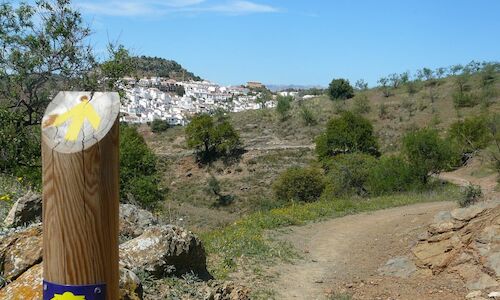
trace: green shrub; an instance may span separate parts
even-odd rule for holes
[[[354,96],[354,90],[352,86],[350,84],[348,80],[340,78],[341,79],[333,79],[329,85],[328,92],[329,95],[332,100],[343,100],[351,98]]]
[[[148,147],[143,138],[137,131],[135,127],[129,126],[122,124],[120,127],[120,186],[121,198],[129,201],[136,202],[145,207],[151,207],[162,198],[162,192],[159,187],[159,178],[156,166],[156,157]]]
[[[326,131],[316,139],[316,151],[320,160],[326,160],[333,156],[344,153],[348,153],[361,152],[377,156],[379,155],[377,142],[373,132],[373,127],[369,120],[351,112],[343,112],[340,117],[332,119],[328,122]]]
[[[426,184],[430,175],[433,173],[437,173],[444,169],[448,168],[452,162],[456,161],[457,159],[449,142],[439,137],[437,130],[425,128],[408,132],[403,138],[403,144],[402,151],[410,165],[415,175],[421,183]]]
[[[378,114],[380,119],[384,119],[387,115],[388,114],[388,110],[387,105],[383,104],[385,103],[380,103],[379,108],[378,106],[379,110],[379,114]]]
[[[383,156],[369,171],[366,184],[368,192],[372,195],[381,195],[396,192],[408,191],[416,181],[408,163],[400,156]]]
[[[475,203],[481,198],[482,198],[483,194],[480,186],[471,184],[467,185],[469,186],[464,187],[458,200],[458,203],[460,207],[466,207]]]
[[[350,154],[341,154],[329,160],[326,164],[327,173],[325,194],[334,196],[353,195],[353,194],[363,196],[367,195],[366,182],[370,173],[372,168],[377,164],[377,159],[370,155],[361,153],[354,153]]]
[[[312,202],[317,200],[323,192],[324,186],[324,181],[322,173],[318,170],[310,168],[303,168],[293,167],[283,172],[273,184],[273,188],[275,199],[279,201],[290,201],[297,202],[301,201],[306,202]]]
[[[483,116],[475,116],[466,119],[462,121],[458,121],[452,124],[450,128],[449,135],[450,139],[454,141],[458,146],[462,153],[470,153],[475,151],[487,147],[491,139],[491,135],[487,118]]]
[[[165,131],[170,127],[168,122],[164,120],[156,119],[152,121],[150,125],[151,131],[155,133],[163,132]]]
[[[290,111],[291,107],[291,102],[293,101],[293,97],[289,96],[278,96],[277,99],[277,103],[276,110],[280,117],[280,121],[283,121],[287,119],[289,111]]]
[[[371,109],[368,97],[367,96],[363,94],[358,94],[360,95],[355,96],[353,100],[353,112],[358,114],[362,114],[369,113]]]
[[[477,100],[475,95],[470,92],[454,92],[452,96],[453,98],[454,104],[456,108],[473,107],[477,104]]]
[[[313,114],[313,112],[305,106],[302,106],[301,109],[300,114],[304,122],[307,126],[312,126],[318,123],[317,122],[317,121]]]

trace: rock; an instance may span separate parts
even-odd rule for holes
[[[480,297],[482,294],[482,292],[480,291],[473,291],[469,293],[468,293],[465,298],[468,299],[477,298],[475,297]]]
[[[386,264],[382,267],[377,270],[381,275],[392,276],[403,278],[407,278],[411,275],[417,270],[416,267],[412,261],[406,257],[394,257],[396,258],[389,259]]]
[[[474,218],[480,214],[487,209],[487,207],[483,205],[474,205],[467,207],[454,209],[451,213],[452,218],[453,218],[460,221],[468,221]]]
[[[495,287],[499,286],[499,282],[498,282],[490,276],[487,274],[481,272],[476,280],[470,281],[471,282],[466,282],[466,287],[469,289],[481,289],[481,290],[493,287]]]
[[[7,227],[15,227],[37,222],[41,221],[42,209],[42,196],[33,192],[29,191],[28,193],[17,200],[12,207],[4,221],[4,225]]]
[[[120,290],[120,300],[139,300],[143,299],[143,288],[140,279],[131,271],[124,268],[120,268],[120,280],[119,284]]]
[[[121,264],[126,268],[135,272],[146,272],[158,278],[168,274],[182,274],[191,271],[193,271],[202,277],[209,276],[206,267],[206,258],[205,251],[200,241],[196,236],[180,227],[169,225],[164,226],[156,226],[146,229],[143,234],[135,238],[120,245],[120,256]]]
[[[487,254],[486,257],[486,266],[490,268],[490,269],[494,271],[497,277],[500,277],[500,253],[499,251],[495,251],[497,252]]]
[[[15,231],[3,237],[0,241],[0,272],[5,280],[10,280],[15,279],[34,265],[40,263],[42,259],[42,228],[40,224],[17,231]]]
[[[447,232],[457,230],[461,228],[465,225],[465,222],[463,222],[453,219],[451,213],[449,212],[439,212],[434,218],[433,223],[429,225],[429,232],[434,235],[434,234],[438,234]]]
[[[37,300],[42,299],[42,275],[43,269],[42,264],[37,264],[24,273],[18,278],[16,280],[0,290],[0,299],[7,300],[17,300],[21,299],[26,300]]]
[[[224,282],[214,281],[209,284],[211,288],[209,294],[204,298],[207,300],[250,300],[250,290],[243,286],[238,285],[232,282]]]
[[[500,299],[500,292],[492,292],[488,294],[489,299],[490,298],[493,298],[498,299],[496,298]]]
[[[14,281],[2,289],[0,291],[0,299],[5,300],[37,300],[42,299],[42,276],[43,268],[41,263],[34,266],[24,273]],[[128,270],[121,268],[120,271],[120,294],[122,300],[142,300],[142,287],[139,280],[135,274]]]
[[[450,262],[454,255],[453,251],[455,242],[451,239],[441,241],[432,243],[426,242],[421,242],[415,246],[412,250],[413,254],[418,258],[420,265],[426,266],[434,271],[439,271],[443,268]]]
[[[142,234],[147,227],[158,224],[158,220],[152,213],[148,211],[131,204],[120,204],[120,235],[126,237],[126,239],[134,238]]]

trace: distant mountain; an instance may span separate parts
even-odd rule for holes
[[[157,57],[139,56],[133,58],[136,66],[137,72],[138,77],[149,77],[151,76],[168,78],[180,81],[186,81],[191,80],[200,81],[203,79],[183,68],[180,64],[175,61]]]
[[[264,85],[270,90],[273,92],[283,91],[288,90],[305,90],[313,88],[314,88],[322,89],[325,88],[319,85],[297,85],[291,84],[287,85],[269,84]]]

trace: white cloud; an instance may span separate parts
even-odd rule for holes
[[[118,16],[155,16],[176,13],[208,13],[208,12],[232,15],[236,15],[256,13],[269,13],[278,12],[278,9],[272,6],[244,0],[228,0],[222,3],[209,3],[205,0],[167,0],[163,1],[155,0],[117,0],[109,1],[95,0],[93,1],[81,1],[76,5],[85,12],[101,15]]]

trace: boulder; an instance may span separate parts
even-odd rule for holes
[[[5,280],[10,280],[8,281],[15,279],[27,270],[36,264],[40,263],[42,259],[42,228],[40,224],[20,230],[17,230],[3,237],[0,241],[0,272]]]
[[[385,265],[378,269],[378,272],[382,275],[398,277],[403,278],[407,278],[413,274],[417,269],[412,261],[406,257],[394,257],[396,258],[389,259]]]
[[[140,279],[131,271],[121,267],[120,270],[120,280],[119,284],[120,290],[120,300],[139,300],[143,299],[143,288]]]
[[[142,234],[146,228],[158,224],[158,220],[152,213],[148,211],[131,204],[120,204],[120,235],[126,239],[134,238]]]
[[[135,272],[146,272],[156,277],[160,278],[169,274],[182,274],[192,271],[203,277],[209,276],[206,267],[206,258],[205,251],[200,240],[190,232],[180,227],[169,225],[163,226],[156,226],[146,229],[143,234],[135,238],[120,245],[120,262],[126,268]]]
[[[5,300],[17,300],[21,299],[26,300],[37,300],[42,299],[42,278],[43,268],[41,263],[32,267],[11,283],[2,289],[0,291],[0,299]],[[135,274],[128,270],[121,268],[120,271],[120,299],[125,300],[143,300],[142,287],[139,280]]]
[[[455,210],[451,211],[451,216],[455,219],[461,221],[468,221],[474,218],[483,212],[488,208],[487,205],[480,203],[481,204],[473,205],[468,207],[453,209]]]
[[[429,229],[428,230],[432,235],[437,234],[439,234],[457,230],[461,228],[465,225],[465,222],[460,221],[453,218],[450,212],[439,212],[434,218],[433,223],[429,225]]]
[[[426,266],[434,272],[438,272],[448,265],[448,264],[454,256],[454,252],[453,250],[457,241],[453,239],[447,239],[442,241],[434,242],[421,242],[414,247],[412,251],[418,260],[417,262],[419,265]]]
[[[42,196],[31,191],[29,192],[17,200],[12,207],[4,221],[4,225],[7,227],[15,227],[41,221],[42,209]]]

